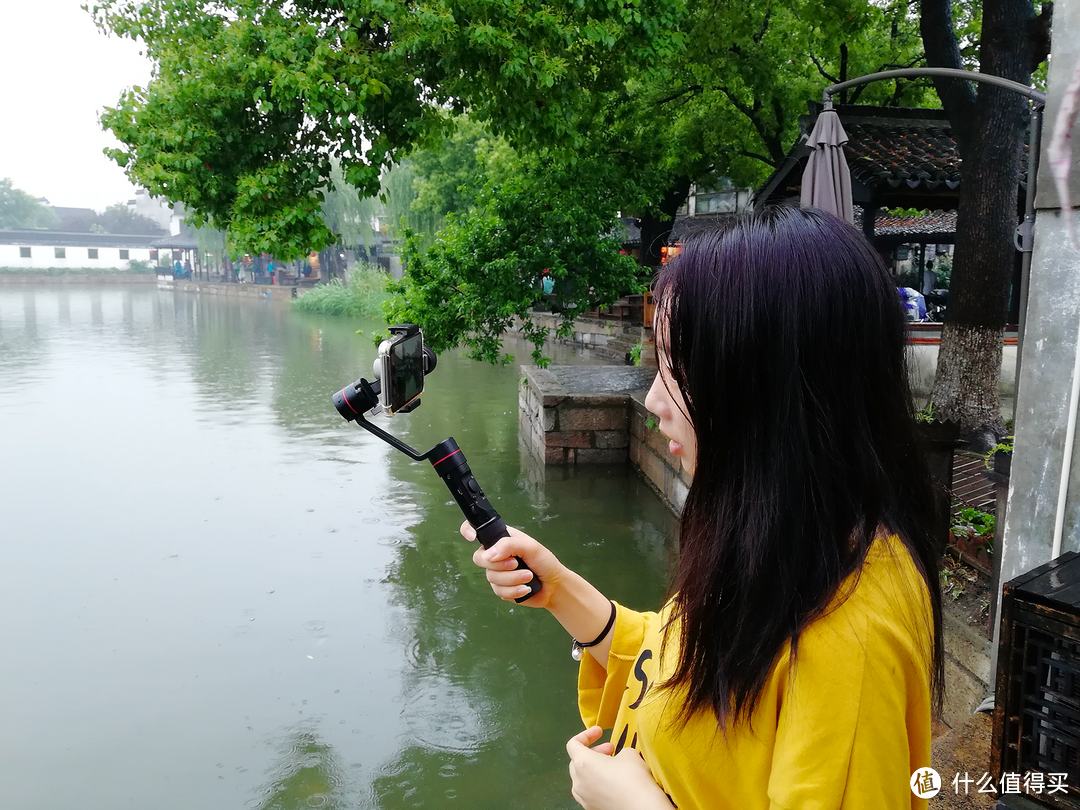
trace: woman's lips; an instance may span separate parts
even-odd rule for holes
[[[669,452],[673,455],[681,455],[683,448],[681,444],[673,439],[669,439]]]

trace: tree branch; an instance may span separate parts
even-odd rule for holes
[[[785,153],[779,140],[774,131],[768,127],[761,115],[761,99],[756,96],[752,107],[738,100],[731,91],[722,86],[717,89],[725,95],[733,106],[749,120],[762,142],[773,156],[772,160],[765,162],[775,163],[783,159]],[[772,110],[777,122],[783,124],[782,112],[779,100],[774,98],[771,103]]]
[[[717,88],[723,93],[734,107],[748,118],[756,125],[754,110],[743,102],[739,101],[730,90],[724,87]]]
[[[772,168],[775,168],[775,164],[773,160],[767,156],[745,150],[737,150],[736,154],[749,158],[758,160],[768,165]]]
[[[820,75],[834,84],[838,84],[842,81],[827,72],[811,50],[809,57],[816,67]]]
[[[752,38],[755,44],[759,44],[766,34],[767,33],[771,18],[771,11],[766,13],[762,21],[762,24],[759,30]]]
[[[900,69],[913,67],[924,60],[925,56],[921,54],[905,64],[889,63],[882,64],[875,72],[881,72],[893,69]],[[856,104],[864,91],[870,87],[869,83],[855,87],[849,103]],[[898,106],[903,80],[897,80],[892,99],[891,106]]]
[[[950,0],[921,0],[920,28],[928,66],[963,69],[959,44],[953,23]],[[972,137],[971,126],[977,93],[968,81],[934,78],[935,87],[949,117],[961,157],[968,152]]]
[[[675,100],[689,93],[699,93],[703,91],[703,87],[700,85],[692,85],[669,96],[656,102],[657,105],[663,105]]]
[[[1031,64],[1030,68],[1033,73],[1042,62],[1046,60],[1050,52],[1051,40],[1051,26],[1054,6],[1053,2],[1044,2],[1041,6],[1040,14],[1032,20],[1029,26],[1028,35],[1032,52]]]

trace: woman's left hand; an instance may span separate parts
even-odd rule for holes
[[[586,810],[671,810],[672,804],[653,778],[641,755],[633,748],[625,748],[613,756],[614,746],[609,742],[590,748],[602,735],[602,727],[594,726],[572,737],[565,746],[571,760],[569,768],[572,781],[572,797]]]

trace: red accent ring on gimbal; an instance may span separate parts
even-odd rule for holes
[[[432,463],[434,467],[441,463],[452,456],[462,451],[458,448],[438,461]]]

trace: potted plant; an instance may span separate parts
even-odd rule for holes
[[[953,519],[950,529],[951,545],[960,553],[962,558],[990,577],[992,571],[992,557],[994,549],[995,516],[972,507],[962,507]]]
[[[1011,471],[1011,460],[1013,449],[1013,436],[1005,436],[984,455],[985,465],[987,469],[1007,478]]]

